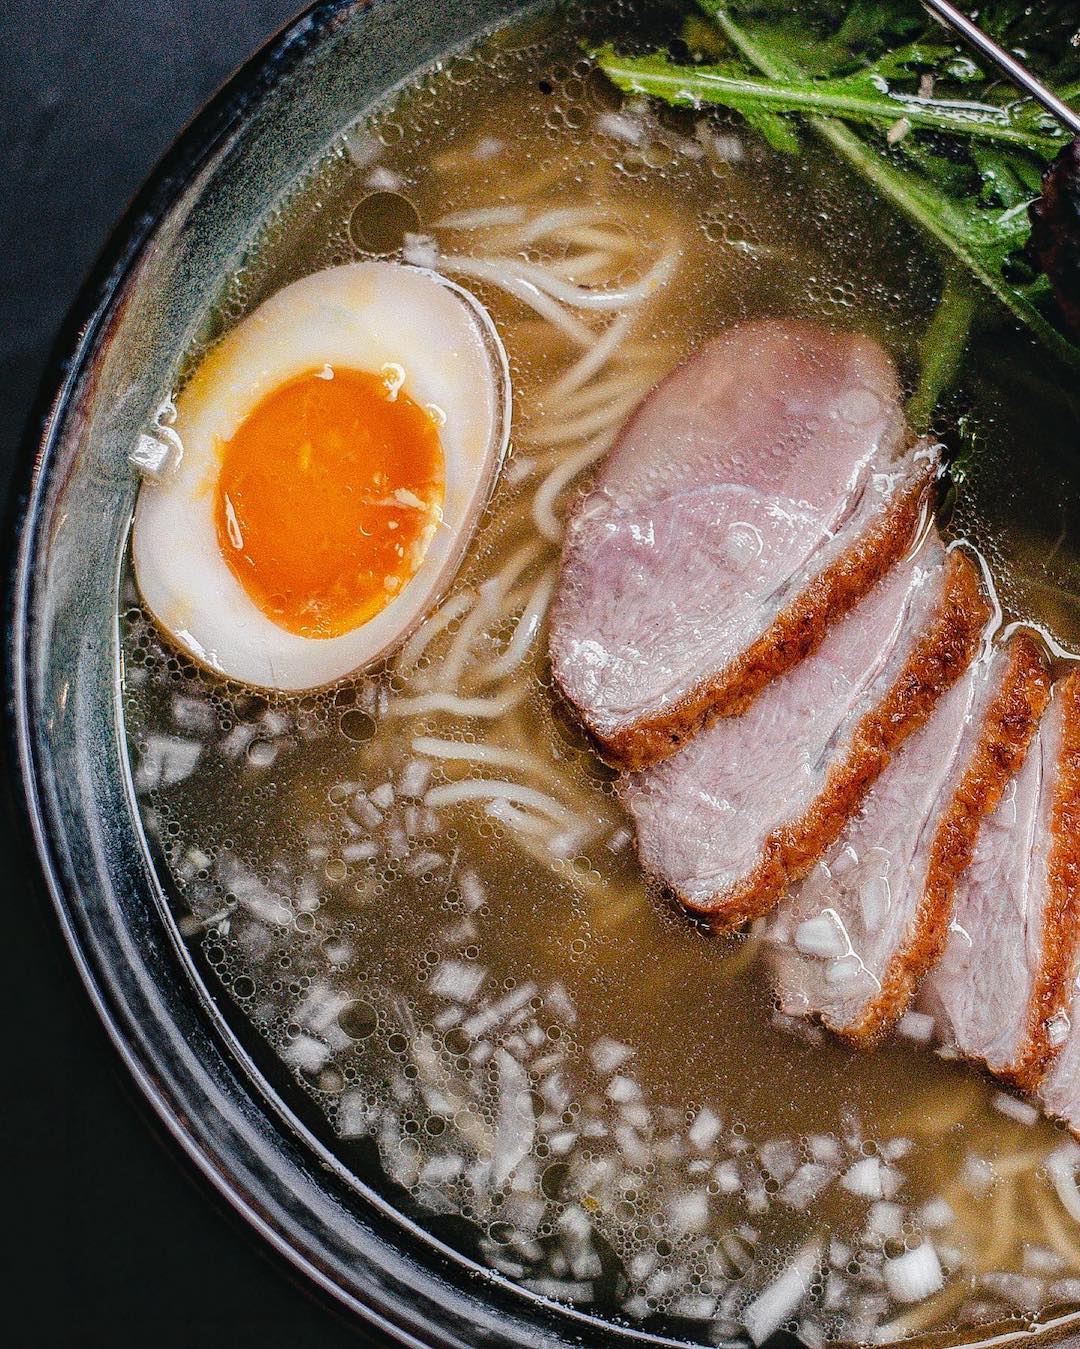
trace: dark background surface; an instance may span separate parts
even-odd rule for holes
[[[127,1078],[82,992],[36,872],[8,790],[0,811],[0,858],[6,878],[0,964],[6,1063],[0,1100],[0,1147],[4,1224],[14,1240],[4,1261],[4,1341],[18,1349],[174,1349],[262,1349],[353,1346],[372,1342],[305,1287],[223,1205],[166,1140]],[[59,327],[84,277],[130,197],[187,120],[235,68],[301,7],[302,0],[13,0],[0,6],[0,254],[6,274],[0,280],[0,491],[23,486],[28,468],[24,438]]]

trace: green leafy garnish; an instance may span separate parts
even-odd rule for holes
[[[945,284],[942,299],[922,344],[922,379],[911,408],[913,420],[925,422],[956,374],[977,303],[980,283],[1060,359],[1080,366],[1080,349],[1063,333],[1046,278],[1036,273],[1025,255],[1030,235],[1028,206],[1039,195],[1043,172],[1067,141],[1066,133],[1045,112],[951,41],[914,0],[821,0],[794,8],[777,0],[697,0],[700,16],[691,12],[682,35],[685,60],[660,52],[627,56],[608,46],[595,54],[603,70],[624,92],[655,97],[677,106],[718,105],[739,114],[780,152],[798,153],[803,128],[820,138],[935,243],[943,256]],[[1032,7],[1022,0],[991,0],[980,9],[980,21],[1003,44],[1027,58],[1067,99],[1080,96],[1080,53],[1074,41],[1080,18],[1067,2]]]
[[[759,111],[824,115],[891,128],[897,124],[967,136],[973,139],[1042,151],[1050,157],[1064,141],[1044,112],[1020,101],[1008,106],[968,99],[922,97],[891,88],[878,66],[835,78],[767,78],[748,76],[739,65],[696,65],[689,70],[658,54],[621,58],[609,47],[598,54],[605,71],[622,89],[686,104],[716,103],[750,116]]]

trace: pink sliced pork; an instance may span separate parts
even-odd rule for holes
[[[782,1009],[790,1015],[813,1015],[854,1043],[869,1044],[881,1037],[906,1011],[919,980],[939,958],[946,939],[957,880],[970,863],[981,824],[997,804],[1023,758],[1049,695],[1049,674],[1041,648],[1031,637],[1021,633],[1006,647],[975,663],[943,698],[929,719],[897,752],[838,841],[780,908],[770,931],[774,977]]]
[[[1059,688],[1062,730],[1058,766],[1058,786],[1050,821],[1049,867],[1063,921],[1058,924],[1059,930],[1080,924],[1080,672],[1067,678]],[[1038,1091],[1043,1105],[1050,1114],[1065,1121],[1074,1132],[1080,1135],[1080,969],[1074,949],[1067,949],[1050,960],[1061,969],[1071,957],[1073,965],[1067,1004],[1060,1009],[1051,1001],[1039,1008],[1052,1052],[1058,1052]],[[1044,988],[1049,990],[1051,981],[1044,979]]]
[[[979,835],[974,857],[957,888],[951,927],[942,960],[924,984],[919,1007],[934,1016],[938,1037],[951,1052],[982,1064],[1004,1080],[1025,1091],[1035,1090],[1066,1035],[1080,917],[1080,675],[1059,683],[1019,772]],[[1069,1118],[1077,1107],[1077,1081],[1056,1073],[1044,1087],[1047,1109]]]
[[[802,877],[834,842],[900,744],[915,730],[972,661],[990,610],[976,568],[961,551],[946,554],[935,533],[913,555],[895,567],[853,611],[830,627],[817,653],[770,683],[743,715],[717,720],[667,761],[624,778],[620,790],[636,822],[639,852],[644,868],[718,928],[728,929],[769,910],[789,885]]]
[[[792,320],[770,320],[733,327],[713,340],[651,393],[632,418],[569,522],[551,628],[551,659],[556,682],[608,757],[626,768],[642,767],[668,756],[710,720],[744,710],[765,685],[817,647],[830,623],[854,606],[910,547],[938,469],[937,448],[914,441],[902,418],[897,372],[874,340]]]

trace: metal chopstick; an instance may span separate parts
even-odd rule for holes
[[[992,39],[948,0],[921,0],[925,7],[946,25],[958,33],[979,52],[997,65],[1018,86],[1060,121],[1073,135],[1080,135],[1080,114],[1073,110],[1039,80],[1023,65]]]

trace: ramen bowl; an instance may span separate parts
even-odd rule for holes
[[[795,1328],[809,1344],[946,1327],[953,1312],[1020,1337],[1038,1314],[1060,1330],[1080,1293],[1080,1245],[1071,1234],[1080,1153],[1034,1106],[930,1050],[907,1030],[862,1055],[792,1014],[769,991],[782,922],[721,934],[693,921],[643,876],[631,839],[652,866],[641,817],[582,729],[587,689],[539,634],[578,559],[560,552],[566,511],[587,520],[642,417],[660,427],[700,357],[748,373],[713,385],[773,406],[773,360],[842,378],[828,418],[814,416],[820,381],[785,409],[764,458],[809,426],[850,432],[853,455],[879,424],[842,383],[845,361],[794,353],[855,349],[880,373],[871,407],[906,445],[900,398],[913,393],[940,264],[914,231],[854,184],[823,145],[772,147],[734,116],[622,100],[582,53],[583,24],[624,23],[628,43],[668,41],[673,5],[326,3],[313,6],[253,60],[184,135],[129,211],[73,318],[25,503],[10,625],[14,729],[28,814],[61,924],[91,997],[130,1071],[184,1151],[260,1234],[327,1293],[389,1336],[416,1345],[735,1344]],[[204,537],[227,490],[201,475],[218,449],[218,479],[254,404],[215,438],[197,418],[231,360],[263,379],[267,324],[293,337],[292,309],[349,324],[374,293],[410,352],[443,370],[454,322],[477,337],[474,375],[440,387],[487,394],[472,491],[407,620],[380,593],[379,630],[289,631],[290,673],[281,673],[282,630],[234,665],[171,605],[194,569],[182,509],[196,502]],[[910,509],[887,539],[892,577],[966,576],[968,660],[984,610],[1038,628],[1037,682],[1051,653],[1063,675],[1077,640],[1067,503],[1075,500],[1075,406],[1044,378],[1034,341],[989,307],[969,344],[964,428],[980,449],[950,517],[922,512],[937,453],[913,445]],[[336,377],[314,320],[282,358],[281,391]],[[710,556],[707,512],[671,532],[693,577]],[[1037,472],[1011,473],[1019,428],[1045,403]],[[411,406],[404,357],[382,365],[372,397]],[[348,352],[329,405],[388,359]],[[726,546],[749,559],[766,541],[741,515]],[[421,399],[450,456],[454,402]],[[411,574],[378,571],[375,588],[408,598]],[[873,603],[890,633],[899,623],[884,586]],[[590,497],[572,492],[615,444]],[[400,317],[389,289],[429,298]],[[224,650],[237,610],[211,613]],[[507,369],[514,383],[514,434],[507,449]],[[966,553],[947,562],[934,524]],[[219,516],[211,562],[229,561]]]

